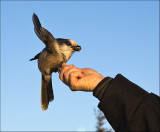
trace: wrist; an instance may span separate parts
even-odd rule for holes
[[[93,96],[94,96],[100,100],[101,100],[105,91],[109,84],[112,80],[112,78],[110,77],[105,77],[104,79],[100,81],[96,87],[94,88],[93,92]]]
[[[101,75],[102,76],[95,77],[93,80],[91,89],[92,93],[97,86],[105,77]]]

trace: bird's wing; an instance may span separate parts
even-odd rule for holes
[[[40,53],[38,53],[34,58],[30,59],[30,61],[38,59],[40,55]]]
[[[55,40],[55,39],[50,32],[46,30],[46,29],[42,27],[37,15],[34,13],[32,17],[33,22],[34,26],[34,30],[39,39],[45,44],[48,49],[52,50],[52,44]]]

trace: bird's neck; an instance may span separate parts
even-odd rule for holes
[[[60,50],[61,55],[63,55],[64,61],[67,62],[71,56],[73,52],[73,50],[70,46],[64,45],[59,48]]]

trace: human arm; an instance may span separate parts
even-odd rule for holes
[[[119,73],[110,83],[107,87],[104,93],[103,97],[100,101],[99,105],[98,106],[103,112],[104,113],[106,118],[114,129],[116,131],[160,131],[160,98],[156,95],[152,93],[149,93],[144,90],[121,75]]]
[[[104,76],[95,71],[95,70],[87,68],[80,69],[76,67],[73,65],[66,65],[64,62],[62,65],[62,69],[60,69],[61,73],[60,71],[59,77],[65,84],[69,86],[72,91],[93,91],[94,89],[98,84],[98,83],[104,79]]]
[[[159,131],[160,129],[159,127],[160,121],[159,107],[160,101],[159,97],[151,93],[152,94],[150,94],[135,84],[131,82],[121,75],[119,74],[113,79],[109,77],[106,78],[95,71],[88,74],[83,74],[87,71],[92,71],[92,69],[85,69],[85,70],[79,69],[73,66],[67,66],[63,63],[60,75],[60,79],[66,84],[74,91],[78,90],[85,91],[93,91],[93,95],[98,98],[100,102],[98,106],[103,112],[104,113],[106,118],[109,122],[115,131]]]

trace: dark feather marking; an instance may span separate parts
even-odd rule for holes
[[[47,90],[48,100],[50,103],[54,98],[54,96],[52,86],[52,81],[51,78],[47,86]]]
[[[62,45],[63,44],[65,43],[66,45],[71,46],[71,44],[69,40],[69,39],[56,38],[57,42]]]
[[[53,43],[55,39],[54,38],[50,32],[44,28],[42,27],[37,15],[35,14],[33,14],[33,18],[32,16],[34,26],[34,30],[39,39],[45,44],[49,51],[50,50],[51,53],[52,51],[53,53],[54,49]]]
[[[32,19],[35,27],[37,31],[40,31],[41,25],[41,24],[36,14],[34,12]]]
[[[30,61],[35,60],[39,58],[40,53],[38,53],[34,58],[30,59]]]

